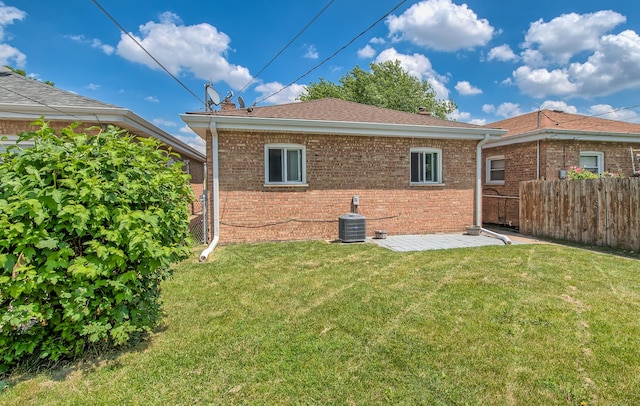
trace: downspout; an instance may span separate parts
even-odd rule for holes
[[[482,228],[482,151],[482,146],[488,142],[490,138],[490,134],[485,134],[484,138],[478,142],[476,152],[476,179],[475,202],[475,212],[476,216],[475,223],[475,227],[479,228],[483,232],[491,236],[499,239],[508,245],[511,244],[511,240],[507,236]]]
[[[212,146],[211,150],[212,156],[212,167],[211,169],[213,182],[212,199],[213,210],[210,211],[213,217],[213,238],[209,246],[200,254],[199,261],[204,262],[217,245],[219,240],[219,228],[220,224],[219,213],[219,176],[218,153],[218,134],[215,126],[215,122],[211,122],[210,127],[212,138]]]

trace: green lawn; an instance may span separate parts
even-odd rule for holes
[[[640,261],[556,245],[517,245],[395,254],[371,244],[332,244],[317,242],[225,246],[217,248],[205,265],[192,260],[182,263],[163,289],[166,315],[163,326],[144,345],[119,355],[94,359],[36,373],[15,373],[5,380],[0,395],[1,404],[224,404],[416,404],[581,405],[640,405]]]

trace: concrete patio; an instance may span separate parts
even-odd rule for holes
[[[506,245],[503,241],[497,238],[487,235],[483,233],[477,236],[474,236],[463,233],[456,234],[436,234],[414,235],[394,235],[381,239],[367,238],[367,242],[375,243],[384,248],[399,252],[430,250],[462,248],[487,246],[496,245]],[[513,245],[525,244],[546,243],[533,237],[528,237],[514,232],[500,230],[499,233],[507,236],[511,241]]]

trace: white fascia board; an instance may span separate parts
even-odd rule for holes
[[[128,109],[115,107],[87,107],[53,106],[29,106],[0,104],[0,119],[18,119],[34,121],[44,116],[45,121],[50,120],[92,122],[107,123],[139,131],[161,141],[183,156],[205,162],[205,155],[192,147],[172,136],[168,133],[152,124]],[[50,112],[43,114],[45,109]]]
[[[453,139],[482,140],[488,133],[491,139],[499,139],[500,135],[507,131],[496,129],[435,126],[375,123],[290,119],[251,117],[223,116],[188,114],[184,114],[179,117],[200,135],[203,136],[203,130],[210,129],[215,126],[216,129],[237,130],[270,131],[293,132],[337,134],[365,136]]]
[[[505,137],[495,140],[489,141],[487,144],[483,145],[483,149],[537,141],[546,139],[551,140],[565,140],[586,141],[611,142],[640,143],[640,133],[614,133],[600,132],[582,131],[560,130],[546,130],[526,133]]]

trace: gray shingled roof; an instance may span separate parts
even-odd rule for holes
[[[13,72],[9,69],[5,67],[0,67],[0,103],[18,105],[43,107],[43,105],[58,107],[75,107],[118,108],[118,106],[105,103],[69,92],[44,83],[40,81],[27,78]]]

